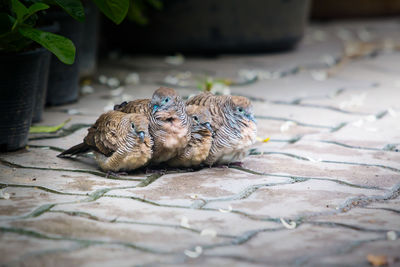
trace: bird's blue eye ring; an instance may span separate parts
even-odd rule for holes
[[[237,109],[239,112],[244,113],[244,112],[243,108],[239,107]]]
[[[132,129],[136,128],[135,127],[134,123],[131,123],[131,124]]]
[[[199,120],[197,116],[193,116],[193,118],[197,123]]]
[[[164,102],[167,103],[168,103],[170,99],[169,98],[168,96],[167,98],[165,98]]]

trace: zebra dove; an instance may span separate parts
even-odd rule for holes
[[[212,139],[213,131],[211,127],[211,122],[212,120],[211,115],[206,107],[193,105],[188,105],[186,108],[188,114],[192,121],[191,132],[191,138],[188,144],[182,152],[176,157],[172,159],[167,162],[169,166],[176,167],[186,167],[199,166],[207,157],[209,153],[212,143]]]
[[[81,144],[74,146],[58,155],[58,157],[70,157],[74,155],[78,155],[93,151],[97,162],[102,170],[111,172],[128,171],[142,167],[148,163],[152,156],[152,150],[153,142],[148,132],[149,122],[146,116],[139,114],[128,114],[116,111],[110,111],[101,115],[92,127],[88,129],[88,133]]]
[[[212,127],[214,131],[214,136],[212,145],[208,156],[205,161],[206,165],[227,164],[242,160],[246,155],[250,146],[255,142],[256,138],[257,128],[250,100],[245,97],[240,96],[214,95],[210,93],[203,93],[193,97],[187,101],[187,105],[197,105],[207,107],[212,117]]]

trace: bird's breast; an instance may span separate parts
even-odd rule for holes
[[[163,125],[163,129],[166,134],[163,146],[166,147],[170,148],[181,147],[185,147],[188,141],[187,139],[188,135],[188,128],[182,125],[180,121],[178,120],[171,120],[170,122],[166,123]]]
[[[242,148],[247,147],[251,145],[256,141],[257,129],[256,124],[252,122],[251,122],[246,126],[248,127],[243,127],[241,130],[241,135],[240,148]]]

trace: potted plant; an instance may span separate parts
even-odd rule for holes
[[[38,82],[43,81],[43,76],[46,69],[43,58],[46,53],[46,49],[54,54],[58,60],[65,64],[70,65],[74,64],[76,48],[70,39],[57,34],[39,29],[37,25],[38,20],[52,4],[60,7],[76,20],[84,21],[84,13],[81,0],[6,0],[0,2],[0,123],[0,151],[11,151],[21,148],[26,145],[29,128],[31,123],[34,100],[33,96],[37,93]],[[110,19],[117,24],[121,23],[128,11],[129,5],[129,0],[93,0],[97,7]]]
[[[72,64],[75,59],[75,47],[71,40],[59,35],[38,29],[36,25],[40,12],[49,8],[49,5],[41,2],[36,2],[27,6],[19,0],[11,0],[0,2],[0,115],[0,150],[5,151],[9,151],[18,149],[26,145],[29,128],[31,123],[34,99],[40,76],[40,69],[43,57],[46,53],[46,49],[53,53],[60,61],[66,64]]]

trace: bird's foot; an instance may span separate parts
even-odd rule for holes
[[[180,168],[168,168],[168,171],[171,172],[179,173],[188,172],[193,172],[196,170],[193,168],[187,167],[184,167]]]
[[[146,168],[145,173],[148,174],[165,174],[167,170],[165,169],[156,169]]]
[[[127,172],[118,172],[108,171],[106,174],[105,178],[109,178],[110,176],[117,177],[129,175],[128,174]]]
[[[230,168],[230,166],[239,167],[243,168],[243,162],[233,162],[228,165]]]
[[[219,164],[212,167],[225,169],[229,168],[229,166],[225,164]]]

